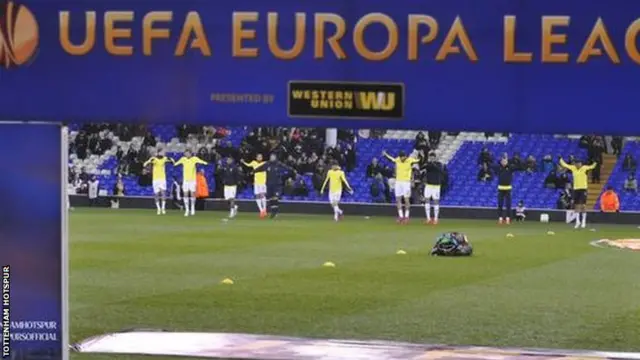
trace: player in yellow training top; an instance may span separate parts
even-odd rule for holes
[[[199,164],[205,165],[209,164],[196,156],[192,156],[192,151],[186,150],[183,157],[178,160],[175,164],[175,166],[183,165],[183,198],[185,206],[185,217],[195,215],[196,186],[197,166]]]
[[[394,163],[396,168],[395,177],[395,194],[398,213],[398,223],[404,224],[408,222],[410,217],[410,203],[412,176],[412,166],[420,160],[413,156],[414,155],[407,157],[405,151],[400,151],[397,158],[391,157],[385,150],[382,155]],[[404,205],[404,212],[403,209],[403,203]]]
[[[573,195],[574,209],[578,214],[575,227],[576,229],[580,227],[585,228],[586,226],[586,208],[588,185],[588,179],[587,172],[596,168],[597,162],[584,167],[581,160],[575,160],[573,165],[568,164],[560,157],[559,164],[567,170],[571,171],[573,179]]]
[[[166,214],[166,193],[167,187],[166,170],[165,168],[167,163],[174,163],[173,159],[167,157],[160,149],[156,155],[145,162],[143,166],[153,165],[152,173],[154,197],[158,215],[162,215]]]
[[[261,166],[265,164],[262,154],[257,154],[256,159],[248,163],[243,160],[240,162],[245,166],[254,169],[254,194],[256,198],[256,202],[259,210],[261,219],[267,217],[267,203],[266,194],[267,190],[266,183],[266,167]]]
[[[343,171],[341,169],[337,162],[334,162],[331,169],[327,173],[326,178],[321,189],[321,193],[323,193],[328,182],[329,186],[329,200],[334,211],[334,217],[335,221],[339,221],[343,215],[343,211],[339,207],[343,189],[343,182],[346,186],[349,193],[354,193],[348,182]]]

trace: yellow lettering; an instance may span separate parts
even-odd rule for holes
[[[414,61],[418,59],[418,45],[419,25],[427,25],[429,29],[428,33],[420,38],[420,44],[427,44],[433,41],[437,36],[439,27],[437,21],[433,17],[426,15],[409,15],[408,55],[408,60]]]
[[[104,22],[105,31],[104,35],[105,39],[105,50],[112,55],[119,56],[131,56],[133,53],[133,46],[129,45],[116,45],[116,39],[131,39],[132,35],[132,31],[131,28],[116,28],[114,23],[121,22],[132,22],[134,19],[134,13],[131,11],[109,11],[105,13]]]
[[[532,58],[533,56],[531,52],[516,52],[516,16],[504,16],[504,61],[507,63],[523,63],[532,62]]]
[[[598,19],[592,30],[579,55],[577,62],[580,63],[584,63],[588,61],[589,57],[594,56],[602,56],[602,49],[595,47],[597,42],[601,43],[609,59],[615,64],[620,64],[620,58],[614,46],[603,22],[601,18]]]
[[[79,45],[73,44],[70,39],[70,13],[67,11],[61,11],[59,14],[59,38],[62,48],[71,55],[80,56],[85,55],[91,51],[95,44],[96,30],[96,11],[91,11],[85,12],[85,37],[83,42]]]
[[[640,32],[640,19],[637,19],[629,26],[626,32],[625,37],[625,48],[631,60],[640,65],[640,52],[638,51],[637,42],[638,33]]]
[[[387,111],[392,110],[395,106],[395,93],[389,92],[390,93],[385,93],[381,96],[375,92],[358,92],[359,100],[361,108],[365,110],[382,110]]]
[[[172,12],[168,11],[154,11],[145,15],[143,19],[143,55],[152,56],[152,43],[153,39],[167,39],[170,37],[170,33],[169,29],[158,29],[154,28],[154,24],[158,22],[172,22]]]
[[[354,31],[354,44],[357,52],[365,59],[371,61],[382,61],[388,59],[396,51],[398,44],[398,28],[394,21],[387,15],[380,13],[372,13],[361,18],[356,25]],[[371,51],[366,45],[364,41],[364,33],[367,27],[376,23],[380,23],[387,29],[387,43],[384,49],[378,52]]]
[[[340,44],[340,41],[344,36],[346,32],[346,25],[344,19],[338,15],[326,13],[316,13],[314,21],[315,25],[315,29],[314,33],[315,37],[314,58],[319,59],[324,58],[325,32],[326,24],[331,23],[336,29],[334,34],[325,39],[337,59],[346,59],[346,55]]]
[[[478,57],[471,42],[469,37],[459,16],[458,15],[452,25],[441,47],[436,56],[436,61],[445,61],[449,54],[457,54],[461,52],[461,48],[455,45],[456,40],[458,39],[465,53],[470,61],[474,62],[478,61]]]
[[[256,40],[256,31],[253,29],[245,29],[244,24],[248,22],[257,22],[259,18],[259,14],[256,12],[233,12],[233,40],[232,57],[258,57],[258,49],[256,48],[243,47],[244,40]]]
[[[175,56],[184,56],[189,39],[193,38],[189,45],[189,49],[199,49],[202,55],[209,57],[212,53],[201,19],[198,13],[194,11],[190,11],[187,15],[184,22],[179,40],[175,50]]]
[[[305,32],[306,22],[306,15],[303,13],[296,13],[294,44],[291,49],[287,50],[282,49],[279,45],[278,38],[278,13],[270,12],[268,15],[268,45],[272,53],[276,58],[284,60],[290,60],[299,56],[304,49],[306,30]]]
[[[562,26],[567,27],[570,22],[570,18],[567,16],[543,16],[542,21],[542,63],[567,63],[569,60],[569,55],[566,53],[554,53],[552,47],[556,45],[566,44],[567,40],[567,34],[558,34],[553,32],[555,27]]]

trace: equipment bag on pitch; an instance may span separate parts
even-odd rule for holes
[[[473,249],[466,236],[467,235],[455,232],[450,233],[445,233],[439,236],[434,246],[431,251],[431,256],[469,256],[473,254]]]

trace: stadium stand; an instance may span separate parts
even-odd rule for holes
[[[505,152],[511,156],[518,152],[523,160],[531,155],[541,164],[543,156],[551,155],[555,164],[558,154],[568,159],[570,155],[586,159],[586,150],[579,148],[579,136],[561,137],[550,135],[496,135],[463,132],[455,135],[443,134],[434,150],[438,155],[438,159],[448,167],[449,177],[449,190],[442,200],[442,205],[495,207],[497,181],[481,182],[476,178],[479,169],[478,156],[483,148],[487,148],[496,160]],[[373,131],[359,131],[354,143],[357,155],[357,164],[347,176],[356,192],[353,196],[345,196],[344,202],[373,202],[369,189],[372,179],[367,177],[367,167],[373,158],[379,158],[383,167],[392,165],[380,158],[383,149],[394,155],[401,151],[412,152],[418,131],[388,131],[381,136],[374,136]],[[128,141],[121,141],[112,131],[104,130],[99,136],[113,139],[113,146],[101,155],[90,154],[82,160],[76,153],[70,154],[70,168],[73,173],[79,173],[83,167],[88,174],[97,174],[104,194],[110,194],[120,169],[117,157],[118,147],[126,155],[130,148],[139,149],[145,141],[144,136],[134,136]],[[543,187],[547,172],[538,169],[533,172],[520,171],[514,176],[514,204],[522,200],[528,208],[555,208],[560,190]],[[178,129],[173,126],[154,125],[148,129],[157,142],[152,148],[163,148],[168,155],[177,158],[186,148],[197,149],[203,146],[198,136],[190,136],[182,140]],[[129,196],[152,196],[151,186],[140,185],[139,177],[133,174],[122,177]],[[234,148],[240,147],[243,140],[251,130],[247,128],[231,128],[224,131],[218,142],[230,142]],[[309,191],[309,196],[287,196],[287,200],[319,201],[325,198],[315,193],[311,174],[301,174]],[[620,160],[607,183],[621,190],[627,173],[623,171]],[[640,208],[640,199],[633,194],[620,191],[624,210]],[[624,153],[631,153],[637,157],[640,153],[640,146],[635,141],[624,146]],[[238,194],[240,199],[253,199],[252,188],[247,186]],[[210,165],[207,172],[210,188],[214,183],[214,166]],[[70,140],[74,140],[80,130],[78,126],[70,125]],[[180,169],[168,168],[168,177],[181,176]],[[593,185],[592,196],[600,193],[600,185]]]
[[[625,181],[630,174],[634,174],[634,178],[637,178],[636,173],[637,169],[625,170],[623,167],[623,160],[626,155],[631,155],[632,159],[637,159],[640,155],[640,142],[632,141],[627,141],[623,148],[621,158],[616,164],[611,175],[609,177],[607,184],[609,186],[613,186],[616,190],[619,197],[622,211],[640,210],[640,198],[637,191],[633,192],[623,190]],[[598,201],[595,208],[600,209],[600,202]]]

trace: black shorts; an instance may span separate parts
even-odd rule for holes
[[[282,187],[278,185],[268,185],[267,183],[267,192],[266,194],[267,198],[278,198],[281,196],[282,192]]]
[[[573,193],[573,198],[574,204],[579,205],[585,205],[587,201],[587,190],[585,189],[582,189],[578,190],[574,190]]]

